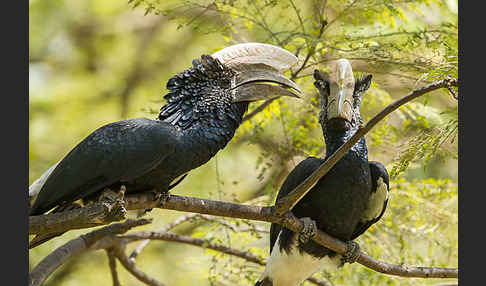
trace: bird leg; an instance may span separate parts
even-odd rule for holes
[[[152,192],[154,195],[154,201],[158,201],[158,205],[163,205],[169,199],[170,195],[171,194],[167,191],[163,191],[161,192],[157,190],[153,190],[149,192]],[[137,218],[143,217],[145,215],[149,212],[152,211],[152,208],[148,208],[148,209],[141,210],[137,212]]]
[[[299,234],[299,241],[301,244],[305,244],[317,234],[317,227],[315,221],[308,217],[306,217],[299,219],[303,222],[304,226],[302,230]]]
[[[159,203],[159,205],[163,205],[166,201],[167,202],[170,196],[170,193],[167,191],[161,191],[163,192],[156,190],[151,191],[154,192],[155,196],[155,201],[158,201]]]
[[[124,196],[126,189],[125,185],[121,185],[120,190],[116,192],[108,188],[103,191],[99,198],[99,201],[103,202],[106,208],[108,208],[108,216],[104,219],[116,221],[127,217],[127,211],[125,207]]]
[[[341,259],[342,264],[346,263],[353,263],[357,260],[360,255],[360,248],[359,244],[353,241],[347,241],[346,244],[346,251],[343,255]]]

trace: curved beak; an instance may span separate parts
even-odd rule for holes
[[[232,79],[231,88],[233,96],[233,102],[265,100],[275,98],[282,96],[298,97],[302,92],[295,82],[286,77],[281,73],[297,63],[298,58],[288,51],[280,47],[268,44],[260,43],[239,43],[225,48],[211,55],[227,66],[235,70],[237,73]]]
[[[355,81],[352,70],[351,65],[347,59],[341,59],[336,61],[331,71],[330,80],[330,96],[329,94],[327,109],[328,119],[335,118],[341,118],[351,122],[353,115],[353,99],[354,85]]]
[[[253,64],[249,65],[243,65],[238,67],[238,74],[233,79],[232,86],[233,102],[250,101],[266,100],[283,96],[287,96],[299,98],[302,92],[296,83],[286,77],[280,72],[273,68],[264,64]]]

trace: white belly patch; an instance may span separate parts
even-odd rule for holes
[[[304,252],[300,253],[296,246],[297,240],[297,236],[294,235],[292,251],[288,254],[284,251],[280,253],[279,238],[277,239],[267,263],[265,270],[260,279],[261,280],[268,276],[272,281],[274,286],[296,286],[301,284],[306,279],[315,273],[324,269],[336,270],[341,260],[341,255],[335,255],[332,259],[326,256],[326,257],[319,259]]]

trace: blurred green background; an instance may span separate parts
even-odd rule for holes
[[[193,171],[172,193],[228,201],[242,202],[256,198],[259,205],[272,205],[278,189],[288,172],[307,156],[324,156],[325,147],[318,122],[318,102],[311,75],[314,68],[327,70],[329,61],[343,57],[350,59],[357,74],[373,73],[373,83],[362,104],[362,117],[366,121],[388,104],[415,88],[448,76],[457,77],[457,1],[391,1],[387,0],[323,1],[125,1],[29,0],[29,179],[31,183],[95,129],[110,122],[137,117],[153,118],[164,103],[165,84],[170,77],[191,66],[191,61],[203,54],[209,54],[233,43],[256,41],[279,45],[298,55],[300,64],[290,72],[305,93],[303,100],[283,98],[275,101],[240,127],[234,139],[207,164]],[[396,111],[366,135],[370,160],[382,161],[392,175],[390,203],[383,219],[357,240],[365,251],[377,259],[396,264],[447,267],[458,267],[457,198],[457,101],[444,89],[417,99]],[[166,285],[252,285],[263,270],[262,266],[193,246],[154,241],[137,258],[138,267]],[[211,240],[268,257],[268,224],[227,219],[232,225],[256,227],[260,231],[236,232],[218,223],[196,220],[178,226],[175,232]],[[102,250],[71,259],[51,276],[44,285],[108,285],[112,284],[106,255]],[[358,264],[351,264],[334,273],[323,272],[314,275],[334,285],[434,285],[444,280],[394,277],[377,273]],[[52,250],[88,230],[69,232],[29,251],[29,265],[31,269]],[[152,224],[137,229],[157,230],[185,213],[156,209],[147,215],[155,219]],[[119,265],[118,269],[123,286],[142,284]],[[328,21],[324,31],[319,31],[324,20]],[[252,103],[250,112],[260,104]]]

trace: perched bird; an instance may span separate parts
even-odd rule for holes
[[[39,193],[30,210],[30,215],[40,215],[52,209],[99,193],[105,188],[117,190],[124,184],[127,193],[133,193],[154,190],[159,194],[165,194],[190,171],[206,163],[231,140],[251,102],[284,96],[299,97],[300,89],[295,83],[284,76],[282,72],[288,69],[297,62],[297,58],[291,53],[277,46],[259,43],[242,43],[225,48],[211,55],[202,55],[200,59],[193,60],[191,67],[169,79],[167,83],[168,94],[163,97],[168,101],[160,110],[157,120],[138,118],[120,121],[105,125],[96,130],[84,139],[61,160],[42,175],[29,189],[30,196]]]
[[[297,286],[316,272],[330,266],[331,271],[356,258],[357,250],[341,255],[315,242],[311,239],[318,229],[347,242],[349,246],[357,247],[351,241],[360,235],[374,223],[380,219],[386,208],[388,197],[388,173],[381,163],[368,161],[366,144],[363,136],[333,168],[313,186],[310,191],[291,209],[293,214],[304,221],[304,229],[299,235],[273,222],[270,231],[270,256],[263,273],[255,286]],[[330,156],[355,133],[361,124],[360,106],[363,95],[371,84],[371,74],[355,80],[349,61],[342,59],[334,63],[330,76],[330,80],[326,79],[327,76],[317,70],[314,72],[315,86],[320,92],[321,109],[319,118],[326,145],[326,159]],[[288,194],[326,161],[320,158],[309,157],[297,165],[286,178],[277,196],[277,201]]]

